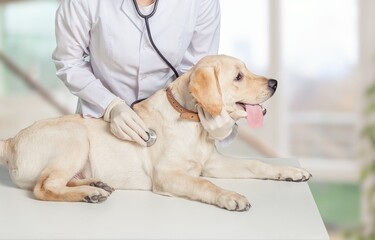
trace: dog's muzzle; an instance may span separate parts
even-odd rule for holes
[[[147,146],[148,147],[152,146],[156,142],[157,138],[156,132],[154,130],[150,129],[149,128],[149,132],[147,132],[148,138],[146,142]]]

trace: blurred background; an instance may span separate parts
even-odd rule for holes
[[[249,129],[246,122],[240,122],[240,136],[228,147],[219,149],[224,153],[258,157],[279,157],[298,158],[302,166],[315,175],[309,184],[331,239],[374,239],[375,191],[375,85],[375,0],[235,0],[222,2],[222,25],[220,53],[234,56],[243,60],[252,72],[277,79],[280,83],[276,94],[264,105],[268,111],[262,129]],[[0,138],[9,138],[25,127],[40,119],[58,116],[75,111],[76,99],[57,78],[51,56],[55,46],[54,27],[54,15],[58,5],[58,0],[0,0]]]

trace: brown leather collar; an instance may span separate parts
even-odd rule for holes
[[[174,97],[172,93],[170,88],[167,88],[166,91],[167,98],[170,103],[175,110],[180,113],[180,117],[183,119],[192,120],[190,121],[201,122],[197,113],[189,110],[183,107]]]

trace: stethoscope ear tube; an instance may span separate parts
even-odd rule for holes
[[[160,0],[155,0],[154,7],[151,13],[147,15],[142,14],[138,6],[137,0],[133,0],[134,5],[137,13],[139,16],[145,20],[146,28],[149,39],[151,44],[156,52],[159,56],[168,66],[174,73],[176,80],[179,76],[179,75],[177,71],[173,66],[164,56],[157,47],[154,42],[152,37],[148,19],[152,17],[155,13],[157,9],[158,1]]]
[[[140,10],[138,5],[137,0],[133,0],[134,5],[137,12],[140,17],[145,19],[145,20],[152,17],[155,13],[157,9],[158,0],[155,0],[154,7],[151,13],[147,15],[144,15]]]

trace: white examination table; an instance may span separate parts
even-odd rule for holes
[[[209,205],[178,198],[166,197],[143,191],[115,191],[106,202],[100,204],[45,202],[34,200],[31,192],[19,189],[11,182],[6,168],[0,166],[0,239],[149,239],[283,239],[287,240],[298,239],[329,239],[328,235],[307,183],[300,183],[256,180],[232,180],[210,179],[216,184],[224,188],[230,189],[246,196],[249,200],[252,206],[248,212],[232,212]],[[298,166],[298,161],[291,159],[275,159],[270,161],[277,163]]]

